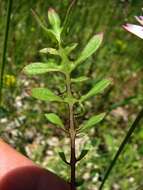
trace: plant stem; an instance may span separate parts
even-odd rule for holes
[[[99,188],[99,190],[102,190],[105,183],[111,172],[111,171],[115,165],[117,160],[122,152],[125,146],[128,142],[132,134],[138,125],[143,116],[143,107],[140,112],[138,114],[135,120],[131,126],[125,137],[122,142],[119,148],[112,161],[109,167],[106,172],[102,182]]]
[[[71,143],[70,141],[71,145],[71,157],[70,161],[71,171],[71,190],[76,190],[75,184],[76,180],[75,171],[76,160],[75,151],[75,137],[76,135],[74,127],[74,123],[72,117],[73,119],[73,106],[71,106],[69,107],[70,111],[70,139]]]
[[[5,68],[6,58],[7,47],[8,37],[10,22],[10,17],[12,8],[12,4],[13,0],[9,0],[8,2],[8,6],[6,20],[5,34],[3,47],[2,62],[1,66],[0,67],[0,106],[2,103],[2,94],[3,84],[4,72]]]
[[[70,179],[70,189],[72,190],[76,190],[76,162],[77,162],[76,158],[75,149],[75,145],[76,131],[74,121],[74,104],[71,99],[71,102],[68,102],[69,120],[69,126],[68,131],[70,139],[70,164],[69,162],[71,172]],[[64,63],[65,69],[66,67],[65,76],[66,88],[67,98],[72,99],[73,97],[72,91],[71,88],[71,74],[68,69],[69,69],[69,66],[70,62],[63,48],[59,42],[59,51],[62,59]]]
[[[69,112],[69,127],[70,143],[70,149],[71,153],[70,160],[71,173],[71,177],[70,182],[71,190],[76,190],[76,173],[75,175],[76,167],[76,163],[75,146],[75,142],[76,132],[74,124],[74,117],[73,104],[72,102],[68,104]],[[71,83],[70,74],[67,74],[66,77],[67,94],[68,97],[72,97],[71,87]]]

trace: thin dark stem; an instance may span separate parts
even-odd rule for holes
[[[71,171],[71,190],[76,190],[75,184],[76,180],[75,172],[76,168],[75,167],[76,163],[75,148],[75,137],[76,135],[74,127],[73,116],[73,106],[71,106],[69,107],[70,111],[70,118],[71,116],[70,123],[70,133],[71,149],[71,157],[70,161]]]
[[[2,96],[3,82],[4,74],[6,59],[7,46],[8,38],[9,29],[10,23],[10,19],[12,7],[12,4],[13,0],[9,0],[8,2],[8,6],[6,20],[5,34],[3,47],[2,62],[1,66],[0,67],[0,106],[2,103]]]
[[[71,171],[70,182],[70,190],[76,190],[76,164],[77,160],[76,159],[75,148],[75,144],[76,132],[74,120],[74,103],[72,101],[73,96],[71,86],[71,74],[68,69],[68,64],[70,64],[70,62],[61,45],[60,43],[59,45],[59,51],[65,65],[66,70],[67,69],[65,73],[66,92],[67,98],[72,100],[70,101],[72,102],[68,102],[69,121],[68,134],[69,132],[70,142],[70,163],[69,163]]]
[[[71,174],[71,178],[70,182],[71,190],[76,190],[76,162],[75,147],[75,142],[76,132],[74,124],[74,118],[73,103],[69,103],[68,108],[69,106],[69,129],[70,141],[70,145],[71,153],[70,160]],[[69,74],[67,74],[66,78],[67,94],[70,97],[72,97],[71,86],[71,80]]]
[[[121,144],[117,152],[110,165],[106,172],[102,182],[99,188],[99,190],[102,190],[105,183],[111,172],[111,171],[115,165],[117,160],[121,154],[125,146],[128,142],[132,134],[136,128],[139,124],[139,123],[143,116],[143,107],[142,109],[138,114],[135,120],[131,126],[128,132],[127,133],[127,134]]]

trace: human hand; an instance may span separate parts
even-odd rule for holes
[[[30,160],[16,151],[8,145],[1,140],[0,141],[0,190],[68,190],[70,189],[68,183],[61,179],[53,173],[43,169],[36,165]]]

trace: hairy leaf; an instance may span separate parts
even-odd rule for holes
[[[55,34],[56,38],[58,41],[59,43],[60,41],[60,36],[62,29],[60,26],[61,24],[60,17],[59,16],[54,9],[50,8],[48,11],[48,18],[51,25]]]
[[[58,28],[56,29],[60,28],[61,23],[60,18],[59,16],[53,8],[49,8],[48,13],[48,17],[49,21],[53,28]]]
[[[54,113],[47,113],[49,114],[45,114],[45,116],[50,122],[59,126],[63,128],[64,128],[64,125],[60,117]]]
[[[111,80],[104,79],[95,84],[95,86],[86,94],[82,96],[81,97],[80,101],[82,102],[89,98],[102,92],[111,82]]]
[[[84,61],[94,53],[99,47],[100,46],[103,39],[103,33],[99,33],[101,34],[94,35],[89,41],[81,53],[75,64],[77,65],[82,62]]]
[[[37,22],[40,26],[48,35],[50,37],[53,39],[53,38],[57,40],[58,42],[60,37],[59,36],[59,35],[56,34],[55,31],[52,30],[47,28],[46,24],[42,21],[38,15],[32,10],[32,14],[33,14]]]
[[[44,74],[42,73],[53,72],[61,72],[61,67],[55,64],[56,63],[49,62],[47,63],[32,63],[24,67],[24,72],[29,75]]]
[[[60,42],[60,35],[61,34],[57,33],[51,29],[47,29],[47,31],[46,31],[49,37],[52,39],[54,38],[55,39],[59,42]]]
[[[54,94],[51,90],[44,88],[35,88],[33,89],[32,90],[32,95],[35,99],[36,98],[40,100],[43,100],[48,102],[53,101],[62,102],[63,101],[62,98]]]
[[[70,45],[65,48],[65,51],[68,56],[75,48],[76,48],[78,44],[76,43],[74,43]]]
[[[59,54],[57,50],[53,48],[43,48],[45,49],[41,49],[40,52],[41,53],[47,54],[47,53],[55,55],[58,55]]]
[[[83,82],[89,79],[89,78],[85,76],[80,76],[82,77],[73,78],[70,80],[74,83],[76,83]]]
[[[91,128],[98,123],[102,121],[105,116],[105,113],[101,113],[101,114],[94,116],[93,116],[83,124],[80,126],[79,131],[82,132],[83,132]]]

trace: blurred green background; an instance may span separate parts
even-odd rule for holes
[[[122,25],[127,22],[136,23],[134,16],[143,14],[141,10],[143,4],[142,0],[79,0],[73,8],[68,20],[68,31],[63,37],[65,44],[72,42],[77,42],[78,46],[75,51],[71,55],[73,59],[79,54],[82,48],[93,34],[100,32],[104,32],[104,41],[99,51],[78,68],[77,72],[74,75],[82,74],[91,77],[86,84],[80,84],[75,90],[81,93],[87,90],[98,80],[102,78],[111,78],[114,84],[104,92],[104,94],[92,99],[85,104],[86,112],[80,119],[83,120],[92,114],[108,110],[108,114],[104,121],[93,129],[87,135],[77,138],[77,155],[84,146],[90,149],[88,154],[77,167],[77,175],[79,179],[84,179],[85,183],[78,190],[97,190],[104,174],[128,129],[142,105],[143,97],[143,42],[138,38],[123,30]],[[58,92],[58,87],[63,85],[60,77],[49,74],[45,77],[28,77],[23,74],[22,70],[25,65],[31,62],[45,60],[49,57],[40,56],[39,50],[46,47],[50,47],[52,43],[42,30],[38,25],[31,13],[31,8],[39,14],[41,18],[47,21],[47,11],[49,7],[53,7],[59,14],[63,21],[71,0],[38,0],[40,1],[32,0],[14,0],[12,10],[11,21],[8,44],[8,48],[4,81],[4,89],[3,93],[4,107],[0,109],[0,131],[1,137],[11,144],[18,150],[42,166],[53,171],[63,178],[68,180],[69,168],[59,159],[58,152],[64,148],[68,158],[69,154],[69,142],[68,137],[66,137],[53,126],[47,122],[43,115],[45,112],[52,111],[58,112],[66,123],[68,117],[65,109],[62,105],[48,104],[36,100],[29,96],[30,89],[42,83]],[[104,188],[106,190],[143,190],[143,185],[142,175],[143,167],[142,161],[143,159],[143,124],[139,125],[112,172]],[[2,56],[2,52],[7,5],[7,0],[0,0],[0,59]]]

